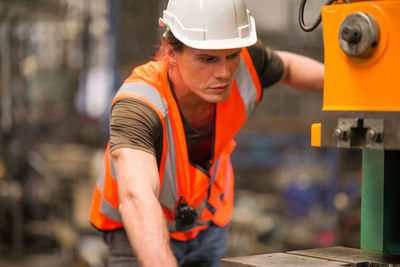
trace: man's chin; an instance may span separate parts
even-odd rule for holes
[[[212,103],[219,103],[225,101],[229,96],[229,92],[226,92],[222,94],[216,94],[207,96],[206,101]]]

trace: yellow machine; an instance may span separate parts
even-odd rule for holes
[[[400,88],[398,66],[400,59],[400,1],[393,0],[389,1],[345,1],[322,7],[322,14],[325,55],[325,76],[322,124],[312,124],[312,146],[334,146],[348,148],[355,147],[363,149],[361,212],[361,248],[367,250],[400,255],[400,200],[398,196],[400,191]]]
[[[393,112],[400,112],[400,85],[397,81],[400,56],[400,1],[381,1],[358,1],[354,3],[341,3],[322,7],[322,12],[325,58],[325,78],[323,103],[324,119],[322,124],[313,124],[312,129],[312,146],[318,146],[322,145],[344,147],[361,147],[387,149],[400,149],[400,135],[397,128],[398,114]]]

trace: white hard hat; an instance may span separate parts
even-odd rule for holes
[[[169,0],[167,8],[163,13],[163,17],[159,20],[161,26],[167,25],[176,38],[189,47],[201,49],[227,49],[244,47],[253,45],[257,40],[254,18],[252,17],[247,9],[243,0]]]

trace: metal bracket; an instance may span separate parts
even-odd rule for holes
[[[338,121],[337,126],[334,130],[333,134],[337,141],[337,146],[346,148],[355,147],[362,147],[374,149],[383,149],[384,145],[383,139],[384,135],[384,119],[374,119],[352,118],[339,118]]]

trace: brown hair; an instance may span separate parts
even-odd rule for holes
[[[160,44],[156,50],[155,56],[155,60],[161,60],[165,59],[166,55],[166,46],[167,44],[172,46],[172,47],[175,51],[180,52],[183,50],[184,44],[174,36],[174,35],[168,28],[167,30],[162,36],[160,42]]]

